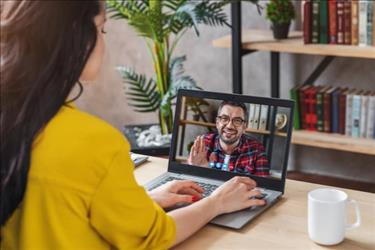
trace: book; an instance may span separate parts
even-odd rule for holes
[[[328,33],[329,32],[328,25],[328,4],[327,0],[321,0],[319,6],[320,10],[319,31],[320,32],[319,39],[319,43],[322,44],[328,44],[329,40]]]
[[[366,138],[374,138],[375,116],[375,92],[374,92],[369,96],[368,111],[368,117],[366,127],[367,129],[366,134]]]
[[[261,105],[260,110],[259,126],[259,130],[266,130],[267,126],[268,112],[268,105]]]
[[[373,13],[374,3],[373,1],[369,1],[367,4],[367,39],[366,41],[368,46],[372,46],[373,44],[373,33],[372,35],[373,29]]]
[[[331,132],[331,95],[336,89],[336,87],[332,87],[330,88],[324,92],[323,96],[324,114],[324,132]]]
[[[361,109],[361,96],[363,91],[359,91],[355,93],[354,92],[352,103],[352,131],[351,133],[352,137],[360,138],[360,127]]]
[[[351,1],[349,0],[345,0],[344,5],[344,44],[351,44],[351,18]]]
[[[371,93],[371,91],[368,91],[364,93],[363,94],[361,97],[361,107],[360,126],[360,137],[362,138],[366,138],[367,128],[368,109],[369,97]]]
[[[306,97],[305,94],[306,89],[310,88],[310,85],[305,85],[303,86],[297,90],[299,99],[300,117],[300,126],[302,129],[306,129],[307,127],[306,116],[306,112],[305,97]]]
[[[334,133],[339,133],[339,97],[340,93],[342,90],[342,88],[338,87],[340,88],[336,88],[336,90],[332,92],[331,97],[331,132]]]
[[[255,104],[250,104],[249,107],[248,125],[248,128],[252,128],[253,127],[254,119]]]
[[[320,6],[319,8],[320,3],[319,0],[313,0],[312,5],[312,43],[319,43],[320,39],[319,37],[320,33],[319,29],[320,27]]]
[[[346,88],[341,91],[340,90],[339,99],[339,111],[338,118],[339,122],[338,127],[338,133],[343,135],[345,134],[345,130],[346,112],[346,95],[351,91],[347,88]]]
[[[300,107],[299,103],[299,99],[298,90],[303,86],[301,85],[294,87],[290,90],[290,98],[295,101],[294,106],[293,123],[294,130],[295,129],[299,129],[301,128],[300,121],[300,112],[299,107]]]
[[[346,96],[346,109],[345,114],[346,112],[345,119],[345,135],[350,136],[352,135],[352,102],[354,93],[358,90],[355,89],[353,89],[349,91]]]
[[[336,8],[337,14],[337,44],[344,44],[344,4],[343,0],[337,0],[337,4]]]
[[[317,123],[316,104],[316,97],[317,87],[313,86],[311,86],[311,87],[305,90],[305,94],[306,114],[306,118],[307,130],[316,131],[317,129]]]
[[[303,5],[303,16],[302,14],[303,20],[303,31],[304,43],[307,44],[311,43],[311,1],[309,0],[307,0],[302,3]]]
[[[312,1],[310,0],[301,0],[300,11],[301,14],[302,12],[301,18],[301,22],[303,25],[304,21],[304,17],[303,13],[304,13],[305,2],[308,1]]]
[[[336,7],[337,3],[336,0],[329,0],[328,4],[328,8],[329,24],[328,23],[329,31],[329,43],[332,44],[336,44],[337,42],[337,12]]]
[[[259,122],[260,108],[260,104],[255,104],[254,114],[253,123],[252,129],[256,129],[256,131],[259,127]]]
[[[323,132],[324,130],[324,104],[323,100],[324,98],[323,96],[325,91],[332,87],[329,86],[326,86],[319,89],[316,94],[316,104],[317,122],[317,131]]]
[[[359,17],[359,29],[358,27],[359,33],[358,31],[359,40],[358,45],[361,46],[366,46],[367,44],[367,1],[363,0],[360,0],[358,5],[359,9],[358,15]]]
[[[358,45],[358,22],[359,24],[358,17],[358,0],[352,0],[351,7],[351,39],[352,45]]]

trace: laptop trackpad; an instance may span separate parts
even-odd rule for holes
[[[236,229],[240,229],[250,221],[259,215],[265,210],[270,207],[277,201],[280,196],[281,192],[280,194],[276,193],[274,193],[267,199],[267,203],[265,206],[259,207],[254,207],[231,213],[220,215],[211,220],[210,223],[217,225],[223,226]]]
[[[259,214],[259,212],[254,210],[248,209],[239,211],[227,214],[220,215],[211,220],[210,223],[222,226],[238,229],[242,228],[245,224],[257,215]]]

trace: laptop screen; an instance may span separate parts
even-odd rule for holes
[[[264,178],[281,179],[287,164],[292,122],[293,102],[289,101],[270,98],[263,98],[240,95],[222,94],[216,94],[212,92],[191,91],[185,90],[179,93],[175,119],[174,143],[171,157],[171,161],[182,165],[203,168],[213,171],[221,171]]]

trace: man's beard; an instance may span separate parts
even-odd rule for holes
[[[225,133],[223,128],[221,131],[220,129],[220,140],[224,143],[228,145],[232,145],[236,143],[239,139],[240,135],[239,137],[238,132],[237,130],[229,130],[232,131],[236,131],[236,135],[233,138],[229,139],[225,138],[225,136],[223,134]]]

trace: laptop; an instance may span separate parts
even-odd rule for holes
[[[220,215],[214,218],[210,223],[235,229],[239,229],[258,216],[270,207],[281,198],[284,192],[286,172],[292,131],[294,101],[281,99],[222,93],[193,90],[179,89],[177,96],[174,124],[167,172],[149,182],[145,186],[146,190],[151,190],[169,181],[186,179],[194,181],[203,187],[205,191],[203,197],[209,196],[216,188],[235,176],[248,176],[257,182],[257,186],[260,190],[267,204],[261,207],[252,207],[236,212]],[[260,176],[248,166],[242,166],[238,165],[224,168],[224,163],[219,165],[210,161],[209,166],[194,165],[189,158],[192,143],[197,136],[218,133],[216,126],[218,106],[224,101],[235,101],[245,104],[247,114],[246,129],[243,134],[249,139],[263,145],[263,155],[267,161],[267,171]],[[188,205],[178,203],[178,207]]]

